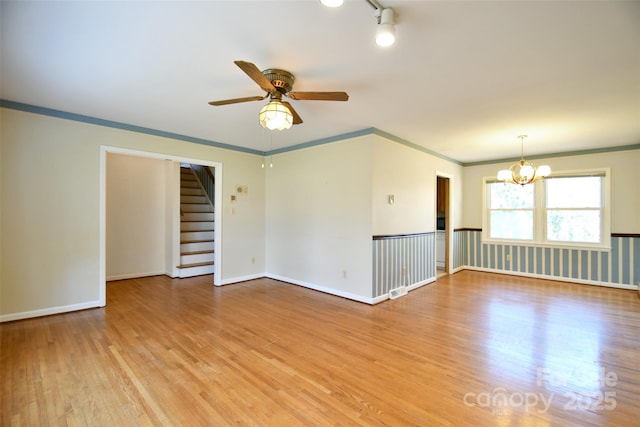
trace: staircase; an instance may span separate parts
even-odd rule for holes
[[[183,278],[214,273],[214,208],[207,196],[194,171],[189,166],[181,166],[180,173],[181,178],[180,193],[181,218],[180,229],[180,254],[179,277]]]

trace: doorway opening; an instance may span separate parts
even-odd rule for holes
[[[106,146],[101,146],[100,157],[100,193],[99,197],[100,209],[100,292],[99,296],[100,306],[106,306],[106,280],[115,280],[129,275],[141,277],[146,273],[157,274],[164,274],[170,277],[178,277],[177,268],[180,264],[180,242],[181,232],[180,209],[180,164],[188,163],[211,168],[216,186],[221,189],[222,179],[222,164],[206,160]],[[107,197],[107,185],[113,185],[113,174],[108,174],[109,164],[113,165],[115,156],[127,159],[132,166],[137,161],[149,163],[150,167],[142,170],[151,171],[165,178],[162,182],[156,181],[147,187],[148,191],[159,193],[154,206],[162,209],[162,215],[155,215],[156,223],[155,230],[159,230],[165,236],[163,242],[155,242],[163,246],[164,254],[156,254],[155,260],[149,261],[148,253],[140,255],[144,262],[153,267],[148,272],[122,263],[131,261],[128,257],[110,258],[109,270],[107,270],[107,256],[112,257],[115,252],[112,245],[115,239],[107,231],[107,219],[111,224],[115,217],[122,224],[127,224],[128,229],[142,232],[149,226],[142,217],[137,219],[138,228],[135,224],[127,223],[128,219],[118,211],[118,206],[113,206],[114,198],[110,188],[110,198]],[[213,285],[221,285],[222,268],[221,263],[221,233],[217,233],[213,251]],[[213,213],[216,229],[220,230],[222,226],[221,209],[216,209]],[[222,205],[222,191],[215,191],[213,205],[218,207]],[[138,168],[135,172],[144,180],[150,178]],[[120,163],[121,168],[132,167],[125,163]],[[120,207],[125,206],[126,198],[122,198]],[[121,262],[117,269],[112,268],[115,262]],[[124,181],[122,187],[127,192],[129,188]],[[147,228],[145,232],[149,235],[153,234]]]
[[[450,270],[449,253],[449,245],[452,227],[451,221],[450,196],[450,177],[445,175],[436,174],[436,233],[436,273],[437,277],[444,275],[449,274]]]
[[[183,278],[209,274],[214,274],[215,262],[214,256],[215,252],[215,173],[214,168],[196,164],[180,163],[180,236],[179,240],[180,250],[180,261],[177,267],[177,276]]]

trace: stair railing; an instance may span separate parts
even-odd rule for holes
[[[195,164],[191,164],[191,167],[195,172],[202,185],[209,200],[215,208],[215,178],[212,172],[210,167]]]

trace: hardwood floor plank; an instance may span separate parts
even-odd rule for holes
[[[639,426],[640,364],[640,301],[637,292],[468,271],[463,271],[384,303],[370,306],[273,280],[261,279],[224,287],[212,287],[210,275],[178,280],[163,276],[108,282],[106,308],[0,324],[0,387],[2,391],[0,425],[238,425],[255,426],[360,425],[485,426],[504,425]]]

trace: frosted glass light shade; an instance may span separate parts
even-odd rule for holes
[[[542,165],[537,168],[537,176],[544,177],[546,177],[550,175],[551,174],[551,170],[549,166],[547,165]]]
[[[500,170],[497,175],[497,179],[501,181],[507,181],[512,179],[512,175],[511,171],[507,169],[502,169],[504,170]]]
[[[376,44],[382,47],[386,47],[392,45],[395,41],[395,27],[391,24],[379,24],[376,29]]]
[[[342,6],[344,0],[321,0],[321,3],[325,6],[334,8]]]
[[[533,176],[534,175],[534,171],[533,167],[529,164],[526,164],[522,165],[519,172],[520,176],[529,178]]]
[[[293,123],[293,117],[289,109],[278,100],[272,100],[262,108],[259,114],[259,120],[262,127],[272,130],[280,130],[289,129]]]

